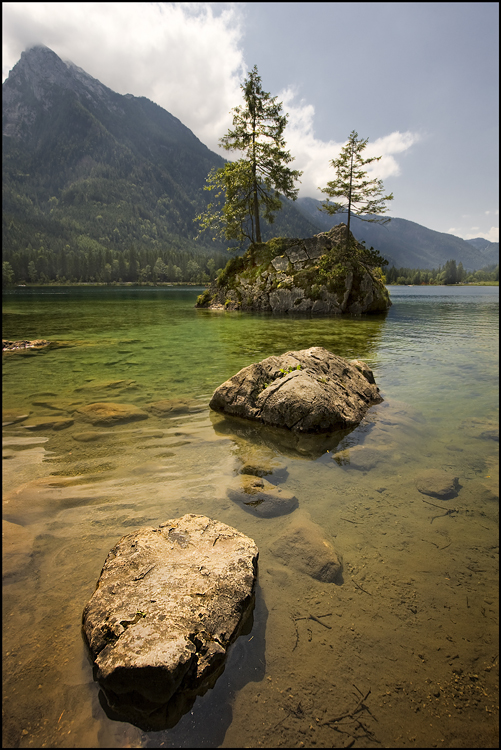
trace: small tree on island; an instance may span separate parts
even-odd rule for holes
[[[352,131],[346,144],[337,159],[331,161],[331,165],[336,169],[337,179],[327,183],[327,188],[318,188],[330,198],[342,198],[346,201],[342,203],[332,203],[328,200],[319,209],[332,215],[342,212],[347,214],[347,222],[345,250],[348,254],[350,241],[350,223],[352,214],[364,221],[375,223],[385,224],[392,220],[388,217],[378,218],[374,215],[387,213],[386,201],[393,200],[393,193],[383,196],[383,184],[381,179],[367,179],[367,172],[363,170],[365,166],[375,161],[379,161],[381,157],[362,158],[361,153],[366,147],[369,139],[358,139],[357,131]]]
[[[264,219],[271,224],[274,220],[276,212],[282,208],[281,195],[295,201],[299,190],[293,186],[302,173],[287,166],[294,159],[287,150],[283,134],[287,123],[288,115],[282,113],[282,103],[277,102],[277,98],[263,91],[256,65],[241,86],[245,104],[233,109],[233,126],[220,141],[225,150],[242,152],[243,157],[234,162],[229,162],[222,168],[212,169],[207,178],[206,190],[216,190],[217,205],[210,203],[205,211],[194,219],[201,225],[199,234],[208,229],[228,240],[236,240],[241,243],[247,239],[252,243],[262,243],[260,219],[260,209],[263,209]],[[221,207],[223,195],[225,204]]]

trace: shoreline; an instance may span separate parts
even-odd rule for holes
[[[139,288],[148,287],[152,288],[165,287],[183,287],[187,286],[194,287],[202,287],[207,288],[207,283],[188,282],[160,282],[155,284],[151,282],[142,283],[136,282],[119,282],[108,284],[101,282],[85,282],[63,283],[55,282],[47,284],[20,284],[4,287],[3,291],[21,288],[44,288],[101,287],[116,287]],[[419,284],[415,285],[409,284],[387,284],[384,286],[397,286],[410,287],[414,286],[447,287],[491,286],[499,286],[499,281],[486,281],[484,282],[458,283],[456,284]]]

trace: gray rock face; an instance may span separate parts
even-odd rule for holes
[[[225,272],[199,299],[197,306],[218,309],[269,312],[284,314],[334,315],[346,313],[353,314],[384,312],[392,305],[378,269],[340,256],[339,248],[344,243],[346,228],[343,223],[328,231],[306,239],[287,239],[271,240],[251,255],[248,250],[233,271],[230,263]]]
[[[298,433],[318,433],[358,424],[370,406],[382,401],[371,371],[364,363],[353,363],[320,347],[288,352],[280,356],[273,356],[244,368],[216,389],[209,404],[214,411],[279,427],[283,427]]]
[[[156,528],[143,528],[123,537],[109,553],[100,576],[96,590],[83,612],[83,629],[97,669],[97,677],[113,710],[137,723],[152,716],[181,695],[197,695],[222,668],[228,646],[236,637],[252,606],[254,585],[257,573],[258,550],[253,540],[227,525],[203,516],[189,514],[180,518],[167,521]]]

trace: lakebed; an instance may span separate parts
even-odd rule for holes
[[[4,541],[3,638],[4,742],[7,746],[96,747],[337,746],[496,746],[498,722],[498,288],[390,287],[393,306],[386,315],[338,318],[293,318],[195,310],[197,288],[17,290],[4,296],[4,338],[57,340],[60,348],[4,354]],[[192,512],[202,514],[233,526],[255,540],[261,553],[253,621],[231,650],[226,669],[216,683],[173,728],[147,732],[107,714],[81,634],[81,611],[92,594],[108,550],[126,533]],[[370,409],[360,426],[312,444],[292,447],[264,432],[232,423],[208,410],[212,390],[242,367],[270,355],[320,345],[346,358],[364,360],[372,369],[384,401]],[[292,517],[320,525],[343,559],[343,580],[337,584],[319,582],[282,564],[270,549]],[[287,517],[257,518],[229,499],[226,491],[243,461],[274,462],[278,470],[266,478],[298,497],[298,508]],[[121,424],[88,426],[73,417],[77,409],[99,401],[125,403],[140,409],[165,399],[180,407],[148,412],[148,419]],[[458,476],[458,496],[445,501],[419,493],[415,480],[431,468]],[[54,430],[55,418],[72,422]]]

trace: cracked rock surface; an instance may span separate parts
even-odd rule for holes
[[[166,521],[157,528],[143,528],[123,537],[108,554],[95,592],[83,611],[83,628],[97,671],[96,677],[103,688],[109,705],[132,720],[152,714],[179,692],[197,693],[223,665],[228,646],[237,636],[252,606],[257,567],[258,549],[254,541],[233,528],[204,516],[189,514],[180,518]]]
[[[216,389],[209,404],[214,411],[228,415],[256,421],[269,425],[281,427],[300,433],[320,433],[335,429],[357,425],[371,406],[382,401],[371,370],[365,363],[357,360],[349,361],[332,353],[321,347],[313,347],[309,349],[288,352],[280,356],[272,356],[244,368]]]

